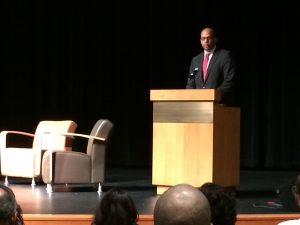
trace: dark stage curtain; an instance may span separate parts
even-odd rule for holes
[[[35,2],[6,0],[1,2],[1,78],[1,110],[0,129],[34,131],[38,121],[48,119],[72,119],[78,123],[78,132],[88,133],[98,118],[108,118],[116,124],[112,147],[107,156],[108,166],[129,166],[150,167],[152,162],[152,104],[149,99],[149,89],[160,89],[185,88],[190,59],[200,51],[199,36],[200,29],[206,25],[212,25],[217,28],[219,35],[219,44],[223,47],[232,50],[237,60],[239,80],[239,92],[241,112],[241,169],[265,169],[296,170],[300,169],[300,146],[299,142],[300,116],[298,77],[300,73],[298,56],[300,35],[297,31],[299,17],[297,12],[293,12],[297,7],[273,3],[265,8],[254,2],[243,1],[236,6],[228,1],[221,3],[202,1],[142,1],[136,2],[112,0],[105,3],[101,1],[86,1],[67,3],[62,1],[58,3],[42,1]]]

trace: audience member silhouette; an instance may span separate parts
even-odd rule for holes
[[[237,219],[236,200],[235,196],[233,192],[220,185],[214,183],[208,182],[207,182],[200,187],[200,189],[207,198],[210,204],[211,210],[211,223],[214,225],[235,225],[236,219]]]
[[[20,206],[17,202],[14,194],[12,190],[8,187],[4,185],[0,185],[0,224],[3,225],[24,225],[24,219],[23,221],[22,211]]]
[[[210,206],[208,201],[204,194],[196,188],[188,184],[179,184],[169,188],[158,199],[155,206],[154,211],[154,225],[210,225]]]
[[[297,179],[296,177],[295,183],[292,187],[292,190],[291,190],[295,201],[297,206],[298,206],[300,212],[300,174],[298,174]],[[284,221],[278,224],[279,225],[300,225],[300,219],[294,219],[290,220]]]
[[[296,179],[295,184],[292,188],[292,192],[295,199],[297,205],[300,211],[300,174],[299,174]]]
[[[119,188],[111,188],[108,192],[104,193],[102,198],[100,200],[99,205],[95,213],[92,225],[133,225],[137,224],[138,218],[138,212],[132,199],[126,191]]]

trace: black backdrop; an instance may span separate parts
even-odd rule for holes
[[[298,170],[300,166],[299,118],[300,108],[298,104],[300,94],[297,79],[300,74],[298,53],[299,49],[298,17],[297,7],[287,4],[274,3],[263,8],[259,3],[245,1],[235,4],[225,1],[219,3],[212,1],[152,1],[148,0],[136,2],[112,0],[105,3],[98,1],[65,2],[43,1],[17,1],[3,0],[1,5],[1,110],[0,129],[34,131],[38,121],[48,119],[72,119],[78,123],[78,132],[88,133],[98,118],[108,118],[116,124],[112,147],[107,156],[108,166],[151,167],[152,153],[152,104],[149,100],[149,89],[161,89],[184,88],[191,58],[201,50],[198,39],[200,29],[207,24],[215,26],[219,34],[219,44],[223,47],[232,50],[236,57],[238,65],[241,109],[241,169],[265,169]]]

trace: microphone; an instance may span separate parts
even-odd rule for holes
[[[193,78],[196,74],[198,72],[198,68],[195,68],[191,74],[189,74],[188,78]]]

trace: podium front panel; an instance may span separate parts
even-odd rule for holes
[[[193,123],[153,123],[153,166],[152,183],[159,186],[169,185],[175,185],[179,183],[188,183],[195,186],[199,186],[207,181],[212,181],[213,177],[213,142],[212,144],[213,136],[213,125],[207,123],[203,124]]]

